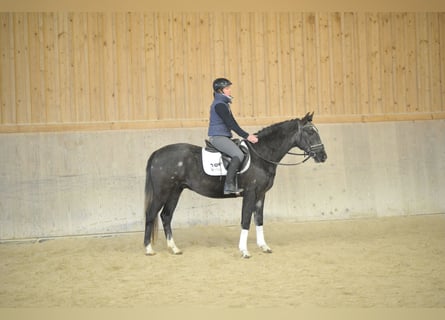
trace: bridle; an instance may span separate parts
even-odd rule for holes
[[[309,146],[308,150],[304,150],[304,153],[297,153],[289,152],[289,150],[286,154],[297,156],[304,156],[305,158],[301,161],[294,163],[283,163],[270,160],[263,157],[255,150],[252,143],[246,140],[248,143],[250,151],[251,150],[261,159],[266,162],[276,165],[288,166],[292,166],[299,165],[304,163],[312,157],[316,156],[317,152],[323,150],[324,146],[322,143],[311,145]],[[314,129],[318,131],[316,127],[312,125]]]

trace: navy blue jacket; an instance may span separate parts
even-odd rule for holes
[[[223,136],[232,137],[232,130],[238,134],[241,138],[246,138],[250,135],[240,127],[233,116],[230,107],[231,99],[224,95],[219,93],[215,93],[214,101],[212,103],[210,107],[210,121],[208,131],[208,136]]]

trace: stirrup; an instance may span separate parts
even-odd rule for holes
[[[239,195],[245,189],[241,188],[237,188],[236,185],[232,184],[225,186],[224,187],[224,195],[234,194]]]

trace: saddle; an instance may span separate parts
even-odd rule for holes
[[[209,140],[205,140],[206,146],[202,148],[202,160],[203,168],[206,174],[213,176],[225,176],[227,173],[227,169],[231,161],[231,157],[226,154],[221,152],[214,147]],[[240,149],[244,155],[244,159],[240,167],[239,173],[243,173],[249,168],[250,164],[250,155],[249,150],[245,141],[238,139],[231,139]]]

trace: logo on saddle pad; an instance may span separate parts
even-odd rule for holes
[[[215,149],[210,143],[210,142],[206,140],[207,146],[202,148],[202,162],[205,173],[211,176],[225,176],[227,173],[227,168],[230,162],[231,158]],[[243,173],[249,168],[250,164],[250,157],[248,148],[244,140],[238,143],[237,143],[240,148],[244,154],[244,159],[239,173]]]

